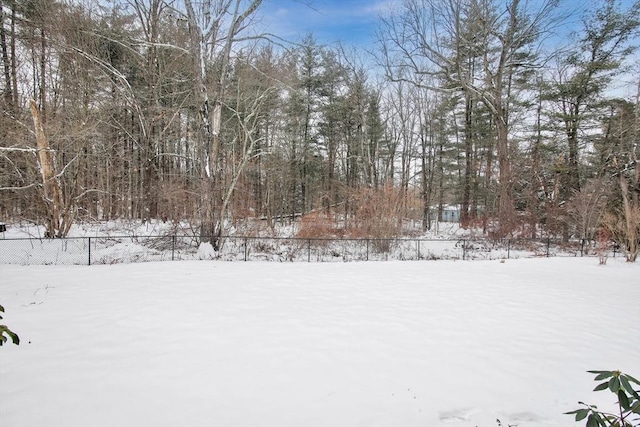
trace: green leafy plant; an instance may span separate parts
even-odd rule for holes
[[[8,339],[8,337],[11,338],[12,342],[18,346],[20,341],[18,335],[9,329],[6,325],[0,324],[0,346],[2,346]],[[5,312],[4,307],[0,305],[0,312]],[[2,319],[2,317],[0,314],[0,319]],[[4,335],[6,334],[7,336]]]
[[[620,371],[586,371],[590,373],[596,374],[595,381],[603,381],[594,388],[594,391],[608,390],[617,396],[618,402],[617,401],[618,409],[617,414],[601,411],[594,405],[589,405],[583,402],[577,402],[585,407],[564,414],[575,414],[575,421],[581,421],[587,418],[586,427],[640,427],[640,390],[635,390],[633,385],[640,386],[640,381],[629,375],[621,373]]]

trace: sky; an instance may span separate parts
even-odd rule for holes
[[[399,7],[403,0],[265,0],[261,9],[264,16],[262,21],[268,31],[288,40],[298,41],[311,32],[319,44],[333,44],[338,42],[359,47],[372,47],[375,43],[375,31],[380,14],[386,15]],[[580,24],[579,16],[593,4],[594,0],[561,0],[560,9],[574,15],[565,22],[566,29],[563,33],[571,32],[572,27]],[[619,0],[622,5],[629,7],[634,0]],[[541,2],[541,0],[528,0],[533,4]]]
[[[298,42],[304,39],[306,35],[311,34],[319,45],[336,45],[340,43],[348,48],[354,48],[362,52],[375,52],[377,43],[376,32],[380,16],[387,16],[400,8],[403,0],[264,0],[259,13],[264,32],[271,33],[289,42]],[[554,28],[553,45],[559,48],[571,45],[571,33],[580,29],[583,14],[600,2],[593,0],[559,0],[558,11],[566,16],[562,24]],[[634,97],[638,94],[635,73],[637,66],[632,66],[632,73],[621,76],[614,89],[619,96]],[[617,0],[623,9],[628,9],[636,0]],[[640,60],[640,51],[637,51],[627,63],[636,65]],[[545,0],[527,0],[524,2],[534,9]]]
[[[376,22],[380,13],[386,13],[397,0],[267,0],[264,4],[262,11],[264,15],[263,22],[269,31],[285,39],[294,41],[303,39],[307,34],[312,33],[317,42],[321,44],[332,44],[340,42],[348,45],[361,46],[371,46],[375,39]]]

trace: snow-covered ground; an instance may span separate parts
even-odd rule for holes
[[[0,426],[39,426],[460,426],[497,427],[496,419],[519,427],[574,426],[572,417],[561,413],[578,408],[579,399],[608,409],[615,401],[609,392],[592,393],[594,384],[587,369],[619,369],[640,377],[640,266],[611,259],[602,267],[591,257],[481,261],[309,263],[236,263],[196,261],[86,266],[34,266],[0,265],[0,302],[6,309],[3,322],[20,335],[22,344],[0,347]]]
[[[0,233],[0,264],[41,265],[63,265],[108,264],[157,261],[212,259],[229,261],[324,262],[400,260],[466,260],[470,259],[483,260],[553,256],[574,257],[593,254],[593,242],[584,245],[575,240],[565,244],[560,239],[512,240],[493,241],[478,230],[463,230],[456,224],[434,224],[434,231],[395,239],[296,238],[295,225],[283,226],[270,233],[262,223],[242,230],[231,230],[230,237],[225,237],[222,250],[198,246],[197,232],[187,224],[173,224],[156,221],[149,223],[115,221],[90,224],[76,224],[67,239],[43,239],[44,229],[28,224],[11,224],[6,233]],[[623,256],[612,252],[610,256]]]
[[[197,226],[186,222],[165,222],[158,220],[145,221],[135,220],[115,220],[111,221],[79,222],[73,224],[68,235],[69,238],[86,237],[131,236],[198,235]],[[299,221],[280,223],[275,223],[273,228],[269,227],[266,221],[255,219],[249,219],[234,225],[228,223],[224,230],[224,235],[261,236],[295,237],[299,229]],[[431,230],[423,232],[418,237],[428,239],[454,239],[466,237],[482,236],[482,232],[478,230],[467,230],[460,227],[458,223],[437,222],[433,221]],[[0,239],[31,238],[44,238],[46,230],[43,226],[24,221],[7,223],[5,232],[0,233]],[[405,224],[405,230],[415,236],[417,231],[421,229],[421,222],[412,221]]]

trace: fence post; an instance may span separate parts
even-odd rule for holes
[[[417,243],[417,259],[419,260],[421,259],[420,248],[420,241],[418,238]]]
[[[550,255],[550,237],[547,238],[546,253],[546,257],[549,257]]]
[[[507,242],[507,259],[510,259],[510,245],[511,239],[508,239]]]
[[[246,263],[247,259],[247,254],[248,250],[247,243],[248,245],[247,238],[248,237],[244,237],[244,260]]]
[[[173,234],[172,238],[171,255],[172,253],[171,260],[174,261],[174,256],[176,240],[176,236],[174,235]]]
[[[584,247],[585,239],[581,239],[581,248],[580,253],[582,258],[584,255]]]
[[[463,260],[466,260],[466,240],[464,239],[462,239],[463,258]]]
[[[308,261],[309,263],[310,261],[311,250],[310,245],[311,239],[308,239],[307,242]]]
[[[91,237],[88,237],[88,264],[90,267],[91,263]]]
[[[366,241],[366,261],[370,260],[369,259],[369,238],[367,238]]]

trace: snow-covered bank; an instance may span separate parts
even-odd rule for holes
[[[23,344],[0,348],[0,426],[263,426],[412,425],[494,427],[497,419],[520,426],[573,426],[572,418],[561,413],[576,408],[578,399],[608,407],[613,401],[607,394],[593,393],[592,377],[586,369],[620,369],[637,376],[640,365],[640,266],[611,260],[602,268],[595,259],[554,258],[475,262],[262,263],[185,262],[132,264],[105,266],[30,266],[0,265],[0,301],[6,310],[4,322],[20,335]]]

